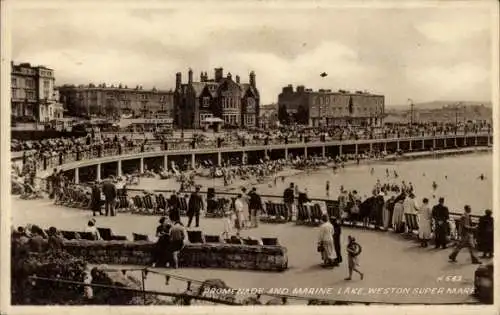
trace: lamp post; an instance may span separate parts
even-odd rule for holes
[[[408,100],[410,103],[410,137],[412,134],[413,122],[414,108],[414,104],[413,100],[409,98]]]
[[[459,109],[461,104],[460,102],[456,104],[455,109],[455,135],[458,131],[458,123]]]

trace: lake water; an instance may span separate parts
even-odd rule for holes
[[[408,161],[383,162],[379,161],[357,166],[349,166],[335,174],[331,168],[308,172],[302,172],[286,177],[284,182],[278,179],[275,187],[273,181],[254,185],[261,194],[282,195],[284,189],[292,182],[299,186],[300,190],[307,189],[310,198],[326,198],[326,181],[330,181],[330,197],[336,198],[341,185],[350,190],[356,189],[361,195],[370,195],[377,178],[383,183],[387,182],[400,184],[403,180],[407,183],[412,182],[419,203],[424,197],[430,198],[432,204],[436,202],[438,197],[444,197],[446,204],[452,212],[462,212],[464,204],[470,204],[473,214],[483,214],[485,209],[492,209],[493,200],[492,181],[492,153],[478,153],[449,157],[420,159]],[[163,180],[143,178],[137,188],[152,189],[178,189],[180,185],[172,180]],[[221,179],[206,179],[200,178],[195,181],[203,186],[202,190],[206,191],[206,187],[224,188]],[[394,170],[398,173],[399,178],[386,177],[386,168],[392,176]],[[434,180],[437,184],[437,189],[434,193],[432,186]],[[483,180],[478,179],[481,174],[487,177]],[[371,175],[371,168],[375,169]],[[248,181],[245,186],[249,186]]]

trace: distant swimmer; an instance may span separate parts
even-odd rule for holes
[[[394,177],[397,178],[399,177],[397,172],[394,170]]]
[[[281,180],[283,184],[285,181],[285,176],[281,176]]]
[[[486,178],[484,174],[481,174],[479,177],[480,180],[482,181]]]
[[[386,168],[386,177],[389,177],[390,176],[388,168]]]
[[[426,176],[425,171],[422,175],[425,177]]]
[[[437,191],[436,190],[438,186],[436,182],[434,180],[432,184],[433,191]]]
[[[374,168],[371,168],[370,173],[372,175],[373,175],[375,171],[374,172]]]
[[[445,175],[445,179],[448,179],[447,175]]]
[[[326,196],[329,197],[330,193],[330,182],[328,181],[326,181]]]
[[[333,165],[333,172],[336,173],[337,171],[337,169],[338,167],[336,163]]]
[[[277,177],[275,177],[274,180],[274,185],[276,188],[277,184]]]

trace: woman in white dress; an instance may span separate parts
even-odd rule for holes
[[[318,242],[318,250],[321,254],[323,262],[323,266],[327,267],[328,266],[333,266],[332,261],[333,263],[333,257],[334,247],[333,236],[334,230],[333,226],[330,222],[327,215],[322,215],[322,223],[320,227]]]
[[[432,214],[431,210],[429,206],[429,200],[425,197],[421,206],[418,212],[419,226],[419,238],[421,242],[421,247],[428,247],[428,242],[431,237],[431,230]]]

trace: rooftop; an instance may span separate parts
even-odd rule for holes
[[[104,83],[96,85],[92,83],[88,83],[90,84],[82,85],[66,84],[56,87],[60,90],[69,89],[78,89],[95,90],[118,91],[136,91],[152,93],[173,93],[173,89],[165,90],[160,90],[154,87],[150,89],[144,89],[140,84],[133,88],[130,88],[126,85],[119,84],[115,86],[116,85],[108,85]]]

